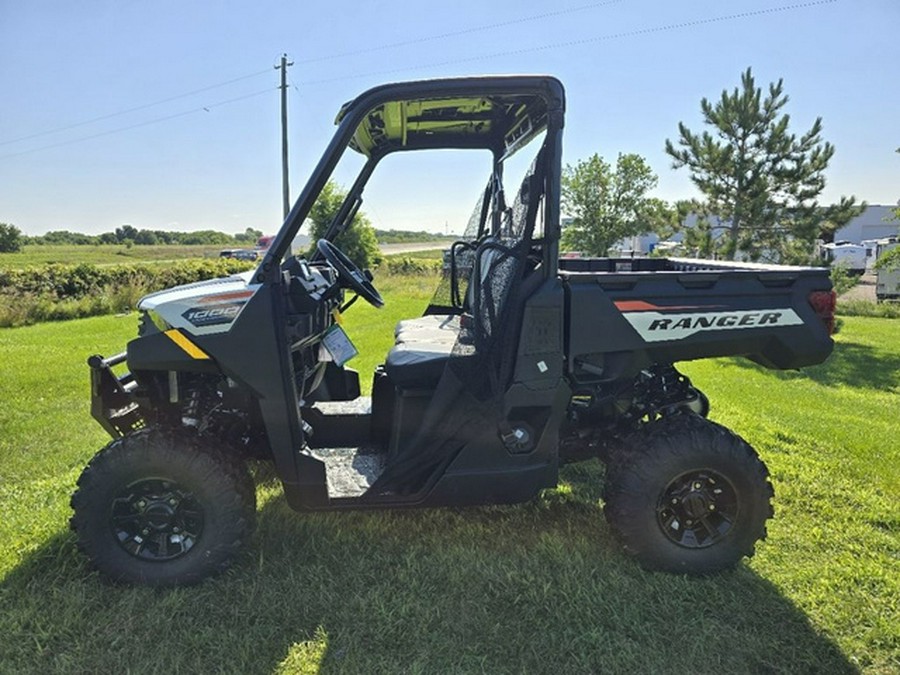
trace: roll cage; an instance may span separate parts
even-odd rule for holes
[[[280,265],[315,201],[348,147],[364,155],[367,159],[324,237],[333,241],[352,221],[361,204],[362,192],[379,162],[387,155],[396,152],[430,149],[483,149],[492,152],[493,164],[491,179],[485,194],[484,217],[491,203],[490,230],[495,234],[500,232],[503,208],[502,175],[504,161],[540,134],[546,131],[543,153],[543,173],[546,183],[543,207],[542,268],[546,277],[557,272],[559,229],[559,176],[561,169],[561,142],[564,119],[564,91],[561,83],[552,76],[515,76],[476,77],[406,82],[374,87],[343,106],[336,117],[337,130],[254,275],[256,283],[280,283]],[[482,217],[482,228],[487,228],[488,218]]]

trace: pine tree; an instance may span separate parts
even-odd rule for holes
[[[798,136],[789,131],[790,116],[782,111],[790,98],[784,93],[783,80],[770,84],[764,98],[749,68],[741,76],[741,86],[729,92],[725,90],[715,104],[704,98],[700,101],[704,122],[712,129],[696,134],[680,122],[678,144],[666,140],[665,151],[673,158],[673,169],[687,168],[694,183],[705,197],[705,210],[716,218],[716,241],[718,253],[732,260],[739,251],[753,260],[764,259],[777,262],[808,262],[816,237],[829,239],[833,232],[862,211],[864,205],[857,205],[854,197],[842,197],[839,204],[822,207],[817,200],[825,186],[825,171],[834,153],[834,146],[821,140],[822,120],[818,117],[809,130]]]

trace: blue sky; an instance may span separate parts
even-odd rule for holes
[[[781,0],[563,0],[557,3],[503,0],[418,3],[187,2],[122,0],[0,2],[0,222],[11,222],[30,235],[57,228],[99,233],[126,223],[152,229],[218,229],[235,233],[249,226],[273,233],[281,223],[280,138],[276,62],[283,51],[293,59],[289,104],[292,196],[297,194],[332,133],[334,115],[342,103],[372,85],[395,80],[488,73],[546,72],[558,76],[567,87],[568,109],[563,161],[571,163],[597,152],[611,160],[621,151],[643,154],[660,177],[656,196],[671,200],[695,194],[686,173],[673,171],[662,147],[666,138],[675,138],[679,121],[700,129],[699,100],[738,85],[741,71],[751,65],[759,85],[784,77],[794,131],[804,132],[818,115],[824,119],[824,137],[836,146],[824,200],[851,193],[872,203],[894,204],[900,194],[900,103],[900,2],[896,0],[843,0],[816,2]],[[389,158],[377,172],[363,208],[378,227],[461,231],[488,171],[488,158],[480,154],[435,152]],[[722,17],[773,10],[738,18]]]

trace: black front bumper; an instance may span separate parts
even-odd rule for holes
[[[133,394],[138,385],[132,374],[126,372],[120,377],[113,372],[112,368],[126,361],[126,352],[107,358],[94,354],[87,361],[91,374],[91,414],[114,439],[145,426],[145,421]]]

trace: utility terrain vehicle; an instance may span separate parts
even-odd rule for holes
[[[647,568],[702,574],[733,566],[764,536],[772,492],[765,467],[747,442],[706,418],[708,400],[674,365],[677,361],[739,354],[772,368],[795,368],[824,361],[832,350],[833,294],[826,270],[669,259],[559,259],[561,149],[565,90],[552,76],[508,76],[419,81],[374,87],[341,108],[336,133],[260,265],[252,272],[155,293],[140,300],[140,330],[121,355],[91,358],[92,414],[114,439],[85,468],[72,501],[78,544],[102,573],[116,580],[157,585],[192,583],[223,569],[250,535],[255,515],[255,490],[244,460],[251,456],[272,462],[289,506],[301,511],[471,505],[524,502],[556,484],[561,463],[599,457],[606,463],[605,516],[628,552]],[[355,351],[339,323],[347,289],[377,307],[384,304],[371,275],[360,270],[334,243],[353,220],[372,172],[388,154],[442,148],[480,150],[491,161],[487,186],[479,196],[466,235],[450,247],[438,291],[424,314],[397,324],[393,346],[373,374],[372,397],[360,397],[359,374],[343,365]],[[289,246],[346,149],[362,153],[366,162],[311,259],[289,255]],[[515,194],[503,189],[505,162],[528,144],[535,158]]]

